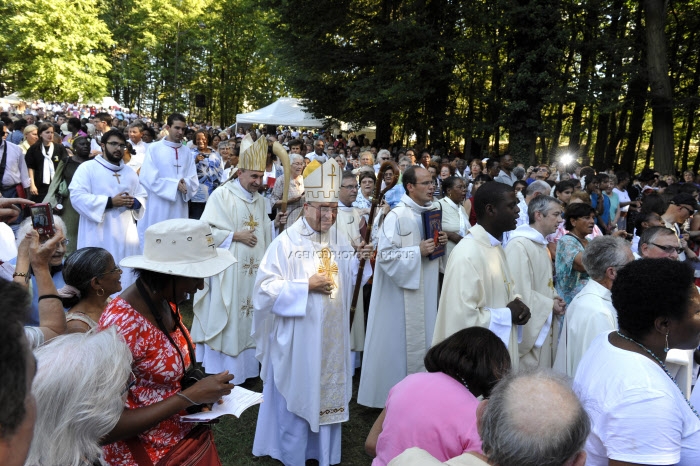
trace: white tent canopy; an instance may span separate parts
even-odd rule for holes
[[[324,120],[315,119],[311,114],[307,113],[306,108],[295,98],[285,97],[263,108],[247,113],[237,114],[236,119],[236,124],[257,124],[280,125],[299,127],[324,127]]]

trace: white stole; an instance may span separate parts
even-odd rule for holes
[[[55,172],[54,163],[53,165],[52,157],[54,150],[54,143],[50,142],[48,153],[45,148],[42,142],[41,148],[41,152],[44,158],[43,170],[42,179],[44,184],[50,184],[54,176]]]

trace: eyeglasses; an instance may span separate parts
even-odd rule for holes
[[[128,147],[126,146],[128,145],[117,142],[109,141],[111,142],[106,142],[106,145],[108,145],[112,147],[117,147],[117,145],[120,149],[124,150]]]
[[[121,394],[121,396],[123,396],[128,393],[128,392],[136,383],[136,377],[132,370],[131,372],[130,370],[130,374],[128,379],[125,385],[125,387]]]
[[[415,183],[418,185],[427,186],[431,185],[434,186],[437,184],[436,181],[432,180],[434,181],[427,181]]]
[[[689,215],[691,215],[691,217],[694,213],[694,210],[684,205],[680,205],[679,207],[688,211]]]
[[[318,207],[311,204],[307,204],[308,206],[318,210],[323,214],[324,213],[330,213],[333,215],[337,215],[338,211],[338,207],[334,207],[322,206]]]
[[[670,254],[674,252],[674,251],[680,254],[684,251],[682,247],[670,246],[665,246],[659,245],[655,243],[650,243],[654,246],[664,251],[665,253]]]
[[[99,274],[95,277],[99,277],[104,276],[110,274],[117,273],[121,273],[124,271],[118,266],[115,267],[115,268],[109,271],[102,273]]]
[[[347,189],[352,191],[353,190],[357,190],[359,189],[359,185],[341,185],[341,188]]]

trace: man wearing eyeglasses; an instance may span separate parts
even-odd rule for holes
[[[679,193],[672,198],[671,202],[668,206],[666,212],[661,216],[666,227],[672,230],[676,233],[677,237],[681,239],[681,246],[683,249],[679,254],[679,260],[684,261],[688,258],[696,258],[694,252],[688,247],[687,240],[687,236],[682,235],[680,227],[691,217],[699,207],[697,201],[693,195],[689,193]]]
[[[79,165],[69,187],[71,204],[80,215],[78,227],[77,249],[90,246],[102,247],[111,253],[116,263],[126,256],[140,254],[140,249],[138,235],[135,221],[141,219],[145,210],[146,191],[139,183],[139,178],[135,171],[123,162],[126,139],[122,132],[115,130],[110,130],[102,136],[102,154]],[[125,273],[122,278],[122,284],[124,288],[133,283],[133,274]]]
[[[683,251],[680,240],[674,231],[664,226],[647,228],[641,235],[638,248],[639,254],[641,258],[669,258],[674,260],[678,260],[679,256]]]
[[[336,222],[336,227],[339,235],[343,235],[351,245],[356,248],[362,241],[362,233],[366,227],[366,222],[359,209],[352,206],[357,197],[359,187],[356,176],[350,172],[344,172],[341,181],[339,194],[338,211]],[[364,315],[364,294],[361,289],[359,295],[357,305],[357,313],[353,322],[350,337],[351,351],[356,352],[362,352],[364,347],[365,328]]]
[[[612,236],[601,236],[592,240],[586,247],[583,253],[582,262],[591,279],[573,299],[567,308],[563,328],[560,337],[553,369],[570,377],[574,376],[581,359],[596,337],[602,333],[618,329],[617,315],[611,299],[611,289],[616,278],[618,270],[634,259],[629,243],[620,238]]]
[[[410,167],[404,171],[402,181],[406,193],[396,207],[389,212],[378,229],[379,236],[373,288],[370,304],[364,351],[363,366],[358,396],[358,404],[383,409],[390,389],[407,375],[424,370],[423,359],[432,342],[431,338],[437,315],[439,261],[427,258],[437,247],[433,238],[425,238],[422,213],[435,209],[433,198],[435,184],[429,171],[421,167]],[[447,234],[441,231],[437,243],[447,244]]]

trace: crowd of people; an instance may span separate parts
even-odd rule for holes
[[[196,447],[205,455],[196,464],[218,464],[211,426],[184,422],[180,415],[208,409],[249,379],[263,379],[263,402],[259,409],[252,454],[272,457],[286,465],[343,464],[341,426],[350,416],[353,377],[360,380],[356,403],[381,410],[364,446],[373,465],[437,464],[546,466],[700,464],[700,390],[692,391],[700,359],[700,295],[696,286],[700,260],[700,180],[690,171],[679,180],[644,168],[639,175],[562,163],[525,168],[508,154],[467,160],[456,150],[441,155],[424,148],[379,147],[362,136],[291,128],[216,129],[174,112],[161,125],[133,114],[76,106],[37,105],[2,113],[0,228],[1,366],[9,376],[0,391],[0,463],[35,466],[176,464]],[[47,202],[53,226],[49,235],[36,225],[31,206]],[[179,307],[191,301],[194,316],[191,329],[184,325]]]

